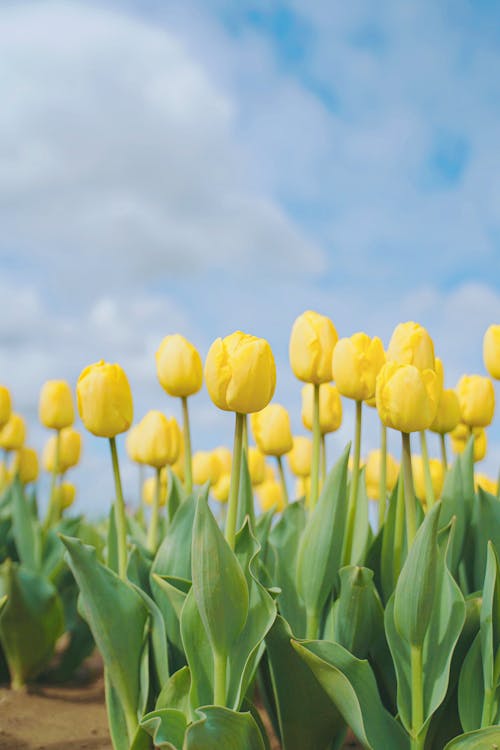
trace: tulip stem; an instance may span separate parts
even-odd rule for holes
[[[380,438],[381,442],[380,455],[379,488],[379,497],[378,530],[381,529],[385,521],[387,498],[387,427],[381,421],[381,433]]]
[[[126,581],[127,556],[127,544],[126,540],[127,532],[126,523],[125,506],[122,488],[115,437],[110,437],[109,441],[111,453],[114,478],[115,488],[115,501],[114,505],[115,511],[115,519],[117,534],[118,558],[118,572],[121,579]]]
[[[147,547],[152,554],[155,554],[158,546],[158,532],[160,508],[161,496],[161,468],[156,468],[156,480],[155,491],[147,537]]]
[[[423,665],[422,652],[422,646],[418,645],[411,645],[411,682],[412,688],[411,692],[412,712],[412,721],[411,746],[412,750],[420,750],[424,747],[425,737],[425,733],[421,731],[424,723]]]
[[[319,617],[317,611],[307,611],[306,618],[306,638],[310,640],[314,640],[318,639],[319,635]]]
[[[343,557],[345,566],[351,564],[351,559],[353,542],[357,500],[359,481],[360,456],[361,446],[362,412],[362,401],[356,401],[356,413],[355,440],[353,462],[348,509],[347,523]]]
[[[230,488],[228,502],[228,509],[226,521],[225,537],[230,547],[234,550],[238,509],[239,482],[240,480],[243,434],[243,427],[245,419],[245,414],[236,413],[233,454],[233,458],[231,471]]]
[[[226,692],[227,670],[227,659],[226,655],[214,650],[214,705],[222,706],[226,706]]]
[[[327,466],[326,447],[326,437],[323,432],[321,435],[321,482],[323,486],[326,479]]]
[[[51,482],[51,486],[48,509],[44,524],[44,529],[47,530],[59,520],[61,516],[61,506],[59,493],[57,491],[57,477],[59,473],[60,459],[60,430],[57,429],[55,439],[55,454]]]
[[[441,433],[440,436],[440,440],[442,460],[443,470],[445,474],[448,469],[447,447],[446,446],[446,438],[445,434]]]
[[[407,541],[408,552],[412,546],[416,533],[417,528],[416,513],[416,500],[414,491],[411,458],[411,453],[410,434],[402,432],[402,458],[404,482],[404,490],[406,517]]]
[[[248,457],[248,423],[247,416],[246,413],[243,417],[242,441],[242,448],[245,452],[247,457]]]
[[[287,506],[289,503],[289,497],[286,480],[283,465],[282,456],[276,456],[278,467],[279,474],[281,483],[284,501]]]
[[[311,476],[310,499],[310,507],[312,512],[317,502],[319,493],[320,443],[321,441],[320,422],[320,384],[314,384],[313,409],[313,440],[312,455]]]
[[[188,404],[187,397],[184,396],[180,398],[182,402],[183,424],[184,452],[185,470],[185,487],[187,494],[191,493],[193,488],[192,465],[191,437]]]
[[[405,510],[404,489],[403,477],[400,475],[398,479],[397,489],[395,522],[394,533],[393,575],[393,583],[395,588],[402,566],[402,561],[404,538]]]
[[[423,463],[426,495],[427,509],[430,510],[435,502],[435,495],[432,480],[426,435],[426,433],[423,429],[420,433],[421,448]]]

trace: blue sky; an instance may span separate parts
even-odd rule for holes
[[[445,364],[447,385],[453,386],[462,372],[482,372],[481,339],[487,324],[500,321],[500,155],[498,129],[500,110],[500,7],[494,2],[255,2],[132,2],[5,2],[0,9],[4,101],[0,115],[0,290],[4,311],[0,325],[0,372],[30,424],[30,441],[40,447],[46,437],[35,421],[39,388],[46,378],[65,377],[74,382],[83,366],[100,357],[123,364],[134,388],[137,418],[154,406],[178,413],[177,406],[163,394],[155,378],[154,353],[163,335],[179,330],[194,341],[204,356],[212,340],[237,328],[269,338],[279,366],[276,398],[291,409],[295,431],[300,431],[300,386],[289,372],[286,347],[294,317],[309,307],[330,315],[342,336],[362,329],[387,341],[399,320],[415,319],[428,327]],[[74,476],[81,486],[80,507],[107,507],[112,482],[100,442],[87,436],[83,463]],[[196,449],[231,441],[231,419],[211,406],[205,392],[193,401]],[[494,474],[500,461],[500,430],[494,425],[489,432],[491,451],[484,468]],[[330,441],[333,456],[352,432],[348,404],[345,425]],[[377,422],[370,413],[365,431],[365,449],[376,446]],[[126,479],[133,481],[132,467],[125,466]]]

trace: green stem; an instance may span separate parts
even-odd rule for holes
[[[404,492],[406,516],[407,540],[408,553],[411,548],[415,537],[417,528],[416,513],[416,500],[414,492],[413,479],[411,460],[411,452],[410,435],[407,433],[402,433],[402,458],[404,482]]]
[[[248,423],[247,414],[243,415],[243,425],[242,440],[243,450],[245,450],[247,458],[248,456]]]
[[[425,739],[425,733],[421,731],[424,723],[424,703],[422,646],[411,645],[411,679],[412,719],[411,746],[412,750],[420,750],[424,747]]]
[[[185,467],[184,466],[185,477],[185,487],[187,494],[191,493],[193,488],[192,467],[192,459],[191,438],[188,405],[187,397],[181,397],[182,404],[183,422],[184,455]]]
[[[353,465],[349,497],[347,523],[343,557],[345,566],[351,564],[351,559],[353,542],[357,500],[359,481],[360,454],[361,446],[362,414],[362,401],[356,401],[355,445],[354,446]]]
[[[313,409],[313,441],[312,454],[311,475],[310,498],[310,506],[312,512],[317,502],[319,493],[320,449],[321,436],[320,427],[320,384],[314,384]]]
[[[381,434],[380,463],[379,498],[378,529],[381,529],[385,521],[387,498],[387,428],[381,421]]]
[[[312,640],[318,639],[319,635],[319,614],[315,611],[307,611],[306,620],[306,638]]]
[[[161,468],[156,468],[156,481],[155,494],[151,514],[147,538],[147,546],[150,552],[154,554],[156,552],[158,545],[159,517],[160,512],[161,492]]]
[[[494,707],[495,691],[490,688],[486,688],[485,691],[483,706],[481,722],[481,728],[489,727],[492,723],[492,716]]]
[[[236,413],[232,468],[231,469],[230,491],[228,501],[228,509],[226,521],[225,537],[230,547],[234,550],[238,507],[239,483],[240,478],[243,434],[243,427],[245,420],[245,415]]]
[[[115,511],[115,520],[117,533],[118,555],[118,572],[120,577],[126,581],[127,555],[127,544],[126,539],[127,533],[125,509],[119,466],[116,444],[116,437],[109,438],[115,486],[115,501],[114,505]]]
[[[56,434],[55,451],[55,457],[52,474],[51,482],[51,486],[48,509],[44,524],[44,529],[47,530],[59,520],[61,516],[61,510],[59,493],[57,491],[57,478],[59,473],[60,459],[60,430],[57,430]]]
[[[326,437],[323,432],[321,435],[321,482],[323,486],[326,479],[327,467],[326,444]]]
[[[226,687],[227,665],[227,659],[225,655],[214,651],[214,704],[220,706],[226,706]]]
[[[402,568],[402,561],[404,541],[405,504],[404,497],[404,487],[403,478],[401,475],[398,480],[396,506],[394,534],[393,574],[393,582],[395,586]]]
[[[284,500],[286,505],[290,504],[289,503],[289,497],[286,480],[283,465],[282,456],[276,456],[278,466],[278,470],[283,493]]]
[[[448,469],[447,447],[446,446],[446,438],[445,434],[441,433],[440,436],[441,454],[442,458],[442,462],[444,473],[446,473]]]
[[[426,435],[426,431],[421,431],[420,434],[421,448],[423,464],[426,495],[427,509],[430,510],[435,502],[435,496],[430,466]]]

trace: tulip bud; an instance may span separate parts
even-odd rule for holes
[[[154,504],[156,498],[157,484],[157,478],[154,476],[145,479],[142,488],[142,500],[146,505],[151,506]],[[168,476],[164,468],[161,472],[160,487],[160,506],[165,506],[167,501],[168,485]]]
[[[320,430],[322,434],[334,432],[340,428],[342,421],[342,402],[338,391],[336,387],[329,383],[322,383],[319,388],[320,406]],[[313,414],[314,386],[311,384],[305,384],[302,389],[302,421],[305,428],[312,431],[313,427]]]
[[[224,446],[218,446],[213,452],[217,457],[219,461],[221,468],[221,473],[230,475],[232,466],[232,453],[230,449]]]
[[[138,434],[138,456],[141,463],[158,468],[173,464],[178,458],[180,446],[180,430],[175,417],[167,418],[162,412],[155,410],[150,410],[137,426]]]
[[[126,374],[118,364],[108,364],[102,360],[85,368],[80,375],[77,384],[77,397],[79,414],[87,430],[97,436],[111,438],[128,430],[133,420],[133,403],[131,390]]]
[[[274,393],[276,382],[276,368],[271,348],[266,340],[237,331],[224,339],[219,338],[210,346],[205,365],[205,376],[208,392],[215,405],[224,410],[245,414],[261,411],[270,401]]]
[[[257,447],[249,447],[247,456],[248,464],[248,468],[251,480],[252,486],[257,486],[265,480],[266,476],[266,470],[265,457]]]
[[[291,450],[293,443],[289,414],[285,408],[279,404],[269,404],[265,409],[251,415],[251,426],[255,441],[261,452],[266,455],[281,456],[285,454]]]
[[[13,477],[11,473],[5,463],[2,460],[0,463],[0,492],[4,489],[7,484],[9,484]]]
[[[296,436],[293,440],[293,445],[292,449],[287,456],[290,469],[293,474],[298,477],[309,477],[311,472],[312,456],[312,442],[309,437],[301,436]]]
[[[382,423],[388,427],[407,433],[428,429],[436,416],[439,395],[437,391],[438,384],[435,370],[420,370],[412,365],[402,365],[389,360],[382,368],[377,378],[376,393],[377,409]]]
[[[362,401],[374,396],[377,375],[385,362],[385,353],[381,339],[375,336],[372,340],[366,333],[356,333],[352,337],[340,339],[335,346],[332,361],[332,372],[338,391],[342,395],[357,401]]]
[[[481,473],[476,473],[474,476],[474,480],[476,493],[480,487],[485,491],[495,496],[497,495],[497,489],[498,485],[497,482],[486,475]]]
[[[490,379],[484,376],[476,375],[463,375],[456,388],[460,409],[461,417],[461,421],[465,424],[472,427],[485,427],[489,425],[493,418],[495,406],[495,396],[493,384]]]
[[[267,480],[260,484],[256,490],[256,492],[260,506],[263,512],[273,509],[277,512],[282,512],[286,506],[286,504],[283,493],[282,485],[277,480]]]
[[[497,380],[500,379],[500,325],[491,325],[487,330],[484,336],[483,343],[483,358],[486,369],[492,378]]]
[[[367,493],[368,497],[374,500],[379,500],[380,490],[381,450],[374,450],[369,453],[365,466],[365,477]],[[388,493],[392,492],[398,479],[400,466],[398,462],[389,452],[386,457],[386,489]]]
[[[193,481],[195,485],[203,485],[208,482],[212,485],[216,484],[222,472],[221,464],[216,451],[198,451],[193,454],[192,462],[193,472]]]
[[[72,392],[69,384],[63,380],[50,380],[45,382],[40,392],[39,407],[39,420],[46,428],[58,430],[72,425],[74,421],[74,410]]]
[[[59,436],[59,452],[58,473],[63,474],[69,469],[77,465],[80,459],[82,444],[82,435],[72,427],[61,429]],[[56,454],[56,443],[57,437],[54,435],[46,442],[42,457],[43,466],[46,471],[51,473],[55,470]]]
[[[18,474],[20,480],[23,485],[36,481],[38,477],[39,467],[38,456],[36,450],[26,447],[22,447],[17,453],[14,463],[13,472]]]
[[[310,491],[310,477],[304,477],[297,477],[296,482],[296,488],[295,493],[297,498],[308,498]]]
[[[26,429],[24,420],[18,413],[11,413],[10,418],[0,431],[0,448],[8,451],[13,450],[19,450],[24,444],[26,433]]]
[[[137,424],[128,431],[126,438],[126,449],[129,457],[132,462],[140,463],[140,436]]]
[[[487,451],[487,438],[485,428],[472,428],[472,430],[465,425],[461,423],[450,433],[451,443],[452,449],[455,454],[459,454],[464,451],[471,434],[471,430],[474,437],[474,445],[473,458],[474,462],[478,462],[484,459]]]
[[[439,400],[436,416],[430,428],[434,433],[445,434],[452,431],[460,423],[460,408],[458,398],[456,392],[452,389],[444,389]]]
[[[289,355],[292,371],[299,380],[314,384],[329,383],[332,379],[332,354],[338,339],[338,334],[332,321],[327,317],[313,311],[306,311],[295,320],[292,330],[289,346]]]
[[[76,489],[75,485],[69,482],[64,482],[57,486],[55,490],[60,508],[64,510],[70,507],[73,503],[75,499],[76,495]]]
[[[10,417],[12,408],[11,405],[11,399],[10,392],[7,387],[0,385],[0,430],[8,421]]]
[[[228,500],[230,488],[230,473],[223,473],[219,478],[216,484],[212,485],[211,491],[213,496],[218,502],[222,503],[226,503]]]
[[[418,498],[426,504],[426,490],[424,464],[422,457],[418,455],[412,455],[412,462],[413,477],[415,492]],[[434,496],[437,500],[441,496],[444,480],[444,472],[442,463],[439,459],[429,458],[429,465]]]
[[[175,397],[187,397],[195,394],[201,389],[203,380],[202,362],[199,353],[189,341],[179,334],[166,336],[161,343],[156,353],[157,376],[161,385],[168,394]]]
[[[435,365],[434,346],[431,338],[425,328],[414,322],[406,322],[398,325],[393,332],[387,351],[387,360],[396,362],[400,364],[412,365],[421,370],[435,370]]]

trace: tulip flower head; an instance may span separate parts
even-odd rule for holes
[[[69,383],[63,380],[50,380],[45,382],[40,392],[39,407],[39,418],[41,423],[46,427],[50,429],[60,430],[73,424],[74,420],[74,409],[72,392]]]
[[[458,398],[456,392],[451,388],[442,390],[438,405],[436,416],[430,428],[434,432],[443,435],[448,433],[455,429],[460,422],[460,408]]]
[[[186,339],[181,335],[175,334],[164,337],[156,353],[156,363],[158,380],[166,392],[171,396],[183,398],[196,394],[201,389],[203,380],[203,368],[201,358],[196,348]]]
[[[287,456],[288,461],[291,472],[297,477],[309,477],[311,472],[312,456],[312,442],[309,437],[301,436],[295,436],[293,442],[293,447]]]
[[[370,452],[367,458],[365,466],[365,477],[367,493],[368,497],[374,500],[379,500],[380,486],[381,451],[377,449]],[[397,482],[400,468],[399,463],[389,452],[386,457],[386,488],[388,493],[391,493]]]
[[[411,321],[397,325],[391,338],[387,351],[387,360],[396,362],[400,364],[412,365],[420,370],[435,370],[435,362],[434,347],[432,339],[425,328],[417,323]]]
[[[12,409],[10,392],[8,388],[0,384],[0,430],[8,421],[10,417]]]
[[[22,447],[16,454],[13,467],[14,474],[18,474],[20,482],[24,485],[28,484],[37,480],[39,471],[38,453],[32,448],[26,447]]]
[[[492,495],[496,497],[497,493],[498,483],[486,475],[481,473],[476,473],[474,476],[474,481],[476,492],[480,488]]]
[[[157,479],[153,476],[145,479],[142,489],[142,499],[144,503],[149,506],[153,505],[155,501],[157,488]],[[166,506],[168,490],[168,476],[166,471],[164,468],[161,473],[160,488],[160,507]]]
[[[251,426],[254,437],[258,447],[263,454],[274,456],[283,456],[291,450],[293,443],[290,420],[287,410],[281,404],[269,404],[266,408],[259,412],[252,414],[251,419]]]
[[[211,491],[213,496],[217,501],[221,503],[225,503],[228,501],[230,486],[230,473],[222,473],[217,482],[212,486]]]
[[[483,343],[483,358],[486,369],[492,378],[500,381],[500,325],[491,325],[487,330],[484,336]]]
[[[256,447],[250,447],[247,454],[248,468],[251,480],[252,486],[256,487],[265,481],[266,475],[266,466],[264,454]]]
[[[211,485],[215,485],[218,481],[222,472],[222,466],[219,457],[215,451],[198,451],[193,454],[193,480],[195,485],[203,485],[208,482]]]
[[[303,382],[316,384],[327,383],[332,380],[332,356],[334,348],[338,340],[338,334],[332,321],[327,317],[313,311],[306,311],[296,319],[292,328],[289,346],[289,357],[292,370],[297,378]]]
[[[63,474],[69,469],[77,465],[80,459],[82,447],[82,437],[80,433],[72,427],[68,427],[60,430],[59,445],[59,454],[58,473]],[[46,443],[42,456],[42,463],[45,470],[52,473],[55,469],[56,457],[56,435],[52,435]]]
[[[13,412],[10,416],[8,422],[0,429],[0,448],[1,448],[7,451],[19,450],[24,444],[26,435],[26,429],[25,422],[22,416]]]
[[[479,375],[463,375],[458,384],[456,389],[459,403],[462,422],[471,427],[485,427],[489,425],[493,418],[495,406],[495,394],[492,381],[487,377]]]
[[[77,392],[78,410],[83,423],[88,431],[97,436],[111,438],[128,430],[133,420],[133,403],[131,390],[125,371],[117,364],[111,364],[100,361],[85,368],[80,375],[77,384]]]
[[[275,480],[267,480],[258,486],[256,492],[262,512],[265,512],[273,509],[278,513],[283,511],[286,506],[286,504],[281,484]]]
[[[487,451],[487,438],[485,428],[470,428],[461,422],[450,434],[452,450],[455,454],[459,454],[463,452],[471,435],[474,435],[474,445],[473,458],[474,462],[479,462],[485,458]]]
[[[378,337],[370,338],[367,334],[360,332],[349,338],[343,338],[338,341],[333,352],[332,365],[333,378],[340,394],[357,401],[361,401],[371,398],[375,395],[376,378],[385,361],[385,354],[382,342]]]
[[[140,462],[159,469],[175,463],[178,457],[180,448],[180,431],[178,423],[174,417],[168,418],[161,412],[156,410],[150,410],[137,426],[139,447],[138,448],[138,456]]]
[[[424,467],[422,456],[416,455],[412,455],[412,462],[413,478],[416,495],[422,502],[426,503],[426,489]],[[442,463],[439,459],[433,458],[429,458],[429,465],[434,496],[437,500],[441,496],[444,480],[444,472]]]
[[[409,433],[428,429],[434,420],[437,410],[439,395],[437,377],[434,369],[420,370],[413,365],[398,364],[394,361],[388,361],[382,368],[377,378],[376,393],[377,408],[382,423],[389,427],[405,433]]]
[[[342,423],[342,402],[337,388],[332,383],[322,383],[319,388],[320,408],[320,430],[323,435],[337,431],[340,427]],[[304,427],[312,432],[313,426],[313,408],[314,386],[308,383],[302,387],[302,409],[301,414]]]

